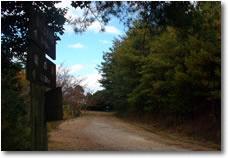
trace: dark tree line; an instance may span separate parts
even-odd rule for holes
[[[196,3],[184,2],[171,2],[167,4],[159,4],[162,9],[157,10],[154,19],[148,20],[141,17],[133,22],[133,26],[129,29],[124,37],[120,40],[116,40],[109,52],[106,52],[103,57],[104,61],[99,68],[102,74],[101,84],[105,87],[104,92],[109,95],[105,99],[119,112],[123,114],[135,114],[141,116],[149,114],[162,120],[172,121],[176,124],[180,124],[190,120],[196,121],[203,117],[206,121],[206,129],[198,129],[198,131],[209,133],[216,131],[216,140],[220,142],[221,108],[221,6],[220,2],[200,2]],[[162,19],[156,19],[156,15],[162,15]],[[152,7],[154,2],[150,2]]]

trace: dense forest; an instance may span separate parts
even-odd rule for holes
[[[187,123],[187,121],[194,121],[193,124],[201,121],[202,127],[195,126],[200,134],[205,132],[204,137],[209,131],[214,132],[216,141],[220,141],[221,107],[221,6],[219,2],[200,2],[192,6],[189,15],[181,17],[178,21],[164,25],[156,24],[150,25],[143,19],[135,20],[133,25],[120,40],[115,40],[112,48],[102,56],[104,60],[100,67],[100,71],[102,74],[102,78],[100,82],[105,89],[102,92],[105,97],[106,104],[112,105],[116,111],[123,115],[127,115],[134,114],[134,116],[142,116],[149,115],[153,118],[158,118],[157,120],[165,120],[171,125]]]

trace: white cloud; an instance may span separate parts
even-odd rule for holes
[[[98,80],[99,80],[103,77],[97,72],[99,71],[95,70],[88,74],[82,75],[80,75],[80,71],[83,70],[84,72],[84,68],[88,66],[89,65],[80,64],[76,64],[74,65],[65,67],[70,71],[68,72],[72,75],[73,75],[79,79],[82,79],[81,86],[82,84],[84,88],[85,86],[85,91],[87,92],[91,92],[93,93],[99,90],[102,90],[103,88],[99,82]],[[60,66],[60,65],[56,64],[58,70]]]
[[[68,0],[64,0],[59,3],[56,3],[55,6],[57,8],[61,8],[70,7],[71,5],[71,1]]]
[[[88,28],[88,31],[92,31],[97,33],[100,32],[101,28],[101,24],[97,21],[93,22]]]
[[[121,34],[120,29],[119,31],[116,27],[112,26],[106,26],[105,28],[105,32],[113,34]]]
[[[103,40],[99,40],[100,43],[105,44],[111,44],[112,42],[111,41]]]
[[[75,73],[83,69],[85,66],[81,64],[77,64],[73,65],[69,67],[70,73]]]
[[[77,8],[73,8],[71,5],[71,1],[67,0],[63,0],[65,1],[60,1],[62,2],[58,3],[54,5],[58,8],[65,8],[67,7],[68,9],[65,15],[63,16],[67,19],[70,20],[80,17],[82,17],[83,13],[83,9]],[[73,26],[74,25],[65,24],[64,26],[65,30],[65,33],[74,33]]]
[[[84,76],[82,77],[86,80],[83,81],[83,84],[85,84],[88,90],[91,91],[95,92],[95,91],[103,89],[101,86],[101,84],[97,81],[99,80],[103,77],[96,71],[95,71],[92,73]]]
[[[70,48],[84,48],[85,46],[83,44],[79,43],[74,43],[76,44],[71,44],[67,46]]]
[[[74,19],[75,18],[82,17],[83,13],[83,9],[77,8],[76,9],[70,6],[65,16],[68,20],[69,19],[73,18]]]
[[[74,19],[80,17],[82,17],[83,13],[83,9],[77,8],[76,9],[71,6],[71,1],[67,0],[64,0],[59,3],[58,3],[54,5],[58,8],[63,8],[67,7],[68,9],[67,13],[65,14],[65,18],[69,19],[67,20]],[[101,23],[98,21],[93,22],[88,28],[88,31],[96,32],[96,33],[100,32],[101,28]],[[105,27],[105,31],[106,33],[115,34],[121,34],[122,32],[114,26],[108,25],[106,26]],[[67,25],[63,28],[65,28],[65,31],[69,33],[73,33],[73,28]]]
[[[102,27],[100,26],[102,26],[100,22],[96,21],[94,22],[88,27],[88,31],[91,31],[96,33],[100,32]],[[116,27],[109,25],[108,25],[104,27],[106,33],[115,34],[121,34],[121,31],[116,28]]]
[[[65,30],[63,31],[66,33],[73,33],[74,31],[72,25],[68,25],[66,24],[63,26]]]
[[[76,8],[72,7],[71,5],[71,1],[69,0],[64,0],[59,3],[56,3],[55,6],[57,8],[68,8],[67,12],[65,16],[66,18],[73,17],[78,17],[82,15],[83,15],[83,9],[78,8],[80,7]]]

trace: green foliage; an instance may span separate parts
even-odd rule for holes
[[[63,119],[68,119],[73,118],[72,113],[72,109],[71,111],[70,105],[66,104],[63,104]]]
[[[2,109],[1,123],[2,127],[1,128],[2,139],[1,137],[2,150],[8,150],[6,151],[13,150],[31,150],[31,135],[30,131],[31,131],[29,123],[29,112],[28,103],[25,102],[25,98],[20,94],[23,93],[22,89],[18,86],[19,82],[15,75],[18,71],[19,70],[13,69],[15,70],[11,69],[11,71],[7,73],[5,73],[2,77],[2,90],[2,94],[1,111]]]
[[[164,30],[164,24],[152,25],[148,25],[147,20],[139,20],[135,21],[133,26],[120,41],[115,41],[112,49],[104,55],[104,61],[101,65],[102,78],[101,83],[110,97],[107,99],[118,112],[126,113],[133,112],[144,114],[149,113],[162,116],[170,116],[182,119],[190,119],[196,114],[209,112],[220,122],[220,115],[219,111],[221,102],[220,100],[221,88],[221,56],[220,9],[221,5],[217,2],[203,2],[188,4],[190,3],[171,3],[164,6],[164,14],[169,12],[176,16],[167,15],[165,18],[166,24]]]
[[[1,4],[1,12],[2,28],[1,32],[2,56],[9,60],[16,59],[24,63],[25,65],[26,58],[26,54],[28,50],[28,42],[29,44],[28,36],[28,32],[29,22],[32,17],[30,17],[30,12],[43,14],[46,18],[50,29],[54,31],[56,40],[60,40],[59,36],[63,34],[63,29],[64,31],[63,25],[66,19],[65,20],[64,14],[66,13],[66,9],[55,8],[54,5],[57,2],[28,2],[18,1],[14,2],[10,1],[2,1]]]
[[[26,82],[25,77],[25,73],[23,78],[18,78],[18,73],[20,73],[24,70],[28,48],[29,41],[28,34],[29,21],[32,17],[29,16],[29,11],[42,14],[47,18],[48,25],[50,29],[54,30],[56,40],[60,40],[59,35],[62,35],[64,30],[63,25],[66,19],[65,20],[64,14],[66,13],[66,9],[55,8],[54,4],[57,2],[32,2],[14,1],[16,2],[8,1],[2,1],[1,4],[1,19],[2,23],[1,32],[1,81],[2,85],[1,89],[2,95],[1,102],[2,118],[1,116],[2,126],[1,130],[2,132],[2,150],[31,150],[31,124],[29,115],[30,111],[29,98],[27,91],[29,90],[28,84]]]

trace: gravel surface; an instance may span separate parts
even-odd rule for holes
[[[200,145],[194,142],[187,143],[178,139],[172,139],[163,135],[156,134],[152,132],[126,122],[120,119],[115,117],[113,113],[97,112],[88,112],[80,117],[62,122],[58,127],[58,128],[49,133],[49,150],[82,151],[211,151],[216,149],[209,148],[203,145]]]

